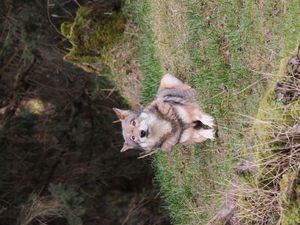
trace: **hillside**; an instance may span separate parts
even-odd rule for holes
[[[205,224],[209,221],[213,224],[218,223],[212,219],[221,208],[228,189],[232,189],[236,181],[233,170],[240,159],[245,157],[245,139],[252,133],[263,132],[252,126],[261,120],[266,122],[273,118],[268,115],[262,118],[260,113],[270,109],[267,105],[273,105],[272,100],[261,100],[267,90],[276,83],[281,58],[290,58],[294,55],[300,39],[299,32],[299,18],[300,6],[298,1],[283,2],[279,1],[260,1],[256,3],[252,1],[157,1],[137,1],[134,7],[139,27],[143,35],[143,39],[138,52],[141,66],[145,77],[143,85],[142,95],[145,103],[149,102],[156,90],[160,75],[168,72],[176,75],[191,84],[199,94],[199,100],[206,111],[210,113],[217,119],[219,131],[219,139],[214,143],[209,143],[199,146],[180,147],[170,155],[162,153],[158,154],[154,157],[153,162],[156,173],[156,180],[161,189],[175,224]],[[273,210],[262,211],[262,215],[249,213],[258,206],[251,206],[251,202],[256,200],[258,205],[264,204],[259,197],[247,201],[237,209],[237,219],[232,224],[260,224],[276,224],[280,216],[279,211],[275,216]],[[295,102],[294,117],[289,122],[291,126],[299,123],[299,108]],[[297,154],[289,169],[296,171],[299,158]],[[239,199],[247,198],[237,185],[235,192]],[[297,224],[295,218],[299,215],[299,211],[293,219],[283,224]],[[278,174],[272,174],[278,179],[282,178],[287,169]],[[262,160],[267,156],[253,159],[260,165]],[[252,184],[259,187],[263,186],[260,181]],[[269,136],[269,130],[265,130],[265,134],[258,134]],[[252,148],[246,148],[247,156]],[[287,66],[282,64],[280,71]],[[299,138],[294,141],[299,144]],[[299,207],[299,192],[297,203]],[[272,202],[273,198],[266,200]],[[263,220],[258,219],[263,216]]]

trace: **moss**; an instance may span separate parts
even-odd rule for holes
[[[70,35],[72,25],[73,24],[69,22],[65,22],[61,24],[61,30],[62,34],[66,37],[69,37]]]
[[[284,225],[296,225],[300,224],[300,181],[299,174],[293,170],[289,170],[288,172],[284,174],[280,182],[280,190],[281,188],[280,197],[280,204],[282,209],[281,216],[281,224]],[[298,169],[299,171],[300,165],[300,164],[299,164]]]
[[[107,14],[95,15],[93,8],[83,7],[78,9],[75,19],[73,23],[68,22],[64,22],[61,26],[61,31],[64,36],[69,40],[72,45],[72,47],[69,52],[64,59],[68,61],[79,63],[92,64],[99,61],[104,61],[108,57],[103,56],[119,41],[122,36],[125,22],[125,18],[121,12],[112,12],[111,14]],[[108,61],[103,63],[109,63]]]

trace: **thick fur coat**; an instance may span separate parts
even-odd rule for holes
[[[200,143],[208,139],[214,139],[214,119],[210,116],[201,110],[196,100],[194,90],[189,86],[173,76],[169,74],[165,74],[161,80],[158,92],[154,101],[144,108],[133,110],[123,110],[115,108],[113,109],[121,122],[124,140],[124,144],[121,152],[131,149],[139,149],[149,151],[159,148],[169,153],[176,144],[181,144]]]

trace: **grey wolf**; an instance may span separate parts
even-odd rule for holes
[[[195,97],[195,91],[188,85],[184,83],[172,75],[166,73],[161,80],[158,92],[155,99],[146,107],[134,110],[124,110],[113,108],[114,111],[121,122],[123,136],[125,141],[121,152],[131,149],[138,149],[146,151],[150,151],[156,149],[161,149],[169,153],[176,144],[181,144],[200,143],[208,139],[214,139],[215,132],[214,127],[215,126],[213,117],[203,112],[200,108]]]

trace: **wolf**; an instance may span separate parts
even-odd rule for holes
[[[184,83],[171,74],[165,74],[161,80],[159,88],[155,99],[146,107],[134,110],[125,110],[114,108],[113,109],[121,123],[124,142],[121,152],[131,149],[139,149],[147,152],[157,149],[161,149],[169,153],[176,144],[181,144],[200,143],[208,139],[215,139],[215,125],[213,117],[203,112],[196,101],[195,92],[190,86]]]

